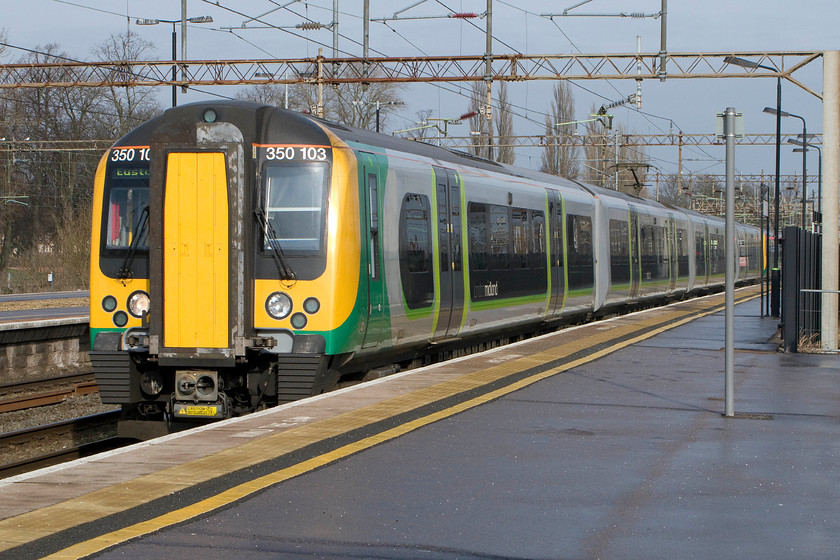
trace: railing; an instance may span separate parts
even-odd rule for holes
[[[797,351],[821,351],[821,331],[822,311],[824,296],[835,297],[840,296],[840,290],[802,289],[800,293],[800,307],[799,311],[800,321],[797,343]],[[837,309],[837,305],[827,307]]]

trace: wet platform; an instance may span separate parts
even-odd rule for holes
[[[836,558],[840,535],[837,476],[840,471],[840,379],[837,355],[781,354],[772,340],[778,321],[760,317],[757,298],[736,306],[735,418],[724,417],[723,296],[710,297],[580,327],[477,355],[139,445],[107,455],[0,481],[0,558],[79,558],[96,553],[98,558],[535,558]]]

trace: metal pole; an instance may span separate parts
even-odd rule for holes
[[[838,291],[838,259],[840,252],[838,245],[838,218],[840,203],[840,193],[837,188],[840,183],[840,51],[825,51],[823,57],[824,68],[823,91],[823,147],[826,151],[824,204],[822,253],[821,288],[824,292]],[[824,350],[837,350],[838,320],[838,296],[833,293],[823,293],[821,304],[821,345]]]
[[[678,138],[679,139],[678,146],[678,171],[677,180],[678,192],[682,193],[682,180],[681,182],[682,174],[682,158],[683,136],[683,132],[680,130]]]
[[[822,226],[822,220],[821,216],[822,210],[822,160],[821,149],[817,147],[818,151],[818,184],[817,211],[820,216],[821,221],[819,226]],[[822,227],[820,227],[820,232],[822,231]]]
[[[771,316],[780,318],[781,302],[779,266],[779,224],[780,200],[781,196],[780,191],[780,165],[781,129],[781,98],[782,100],[781,77],[777,78],[777,100],[776,125],[775,181],[774,224],[773,236],[774,240],[773,265],[771,273]]]
[[[333,30],[333,48],[332,55],[334,59],[338,58],[338,42],[339,36],[338,19],[338,15],[339,9],[338,0],[333,0]]]
[[[760,290],[761,290],[760,297],[761,304],[760,307],[760,316],[765,317],[765,291],[766,255],[766,243],[762,240],[761,264],[760,262],[761,271]],[[767,190],[766,185],[762,182],[760,185],[759,216],[760,214],[760,230],[762,238],[764,237],[765,227],[765,214],[764,203]]]
[[[188,59],[187,54],[187,26],[188,22],[187,17],[187,0],[182,0],[181,3],[181,59],[184,63]],[[181,76],[185,82],[187,79],[186,67],[185,66]],[[187,86],[182,86],[182,93],[187,93]]]
[[[488,138],[488,159],[493,160],[493,126],[491,106],[492,100],[492,0],[486,0],[486,41],[485,64],[486,100],[486,115],[489,133]]]
[[[176,58],[177,48],[176,23],[178,22],[172,22],[172,58],[173,62],[172,71],[172,79],[173,83],[172,88],[172,107],[176,107],[177,103],[177,88],[175,84],[177,77],[177,69]]]
[[[323,71],[323,58],[322,49],[319,49],[317,68],[317,106],[316,115],[320,118],[324,118],[323,87],[324,80]]]
[[[369,64],[368,60],[369,52],[369,31],[370,17],[369,4],[370,0],[364,0],[363,7],[363,63],[363,78],[368,78],[368,70]]]
[[[339,5],[338,0],[333,0],[333,18],[332,22],[333,42],[332,54],[334,60],[338,58],[338,48],[339,32],[338,21]],[[333,62],[332,69],[332,76],[336,77],[338,73],[338,65]]]
[[[181,0],[181,21],[180,19],[181,27],[181,60],[186,61],[187,59],[187,0]]]
[[[806,226],[806,207],[807,193],[806,160],[808,139],[805,118],[802,119],[803,125],[802,168],[803,179],[802,190],[802,210],[801,227],[804,233]]]
[[[737,241],[734,222],[734,186],[735,108],[728,107],[724,115],[724,133],[726,144],[726,194],[725,227],[726,236],[725,245],[725,362],[725,416],[730,417],[734,416],[734,289],[735,267],[735,249]]]
[[[770,216],[770,190],[769,186],[765,190],[765,200],[763,203],[763,219],[765,236],[765,240],[763,244],[764,274],[766,284],[765,305],[765,316],[771,316],[771,293],[770,248],[771,221]]]
[[[661,82],[665,82],[667,73],[666,69],[667,49],[666,45],[667,29],[667,0],[661,0],[661,35],[660,58],[660,63],[658,75]]]
[[[617,192],[619,189],[619,150],[618,131],[617,127],[614,131],[614,158],[615,162],[614,183],[614,188]]]

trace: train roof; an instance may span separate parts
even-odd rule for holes
[[[722,219],[638,196],[596,186],[558,176],[488,160],[468,153],[445,148],[424,142],[406,139],[349,126],[317,117],[313,115],[284,109],[266,104],[235,100],[190,103],[169,109],[162,114],[140,125],[116,142],[114,146],[131,146],[148,145],[155,131],[166,122],[200,121],[203,113],[208,109],[215,109],[221,118],[238,115],[237,124],[244,127],[243,134],[256,138],[258,127],[269,128],[259,132],[264,137],[282,136],[285,142],[299,134],[306,142],[323,133],[318,133],[315,123],[329,130],[341,140],[390,150],[418,155],[429,159],[506,175],[586,193],[602,199],[618,199],[646,206],[677,211],[691,217],[717,221]],[[253,119],[245,118],[250,113],[255,114]],[[271,132],[273,125],[278,130]]]

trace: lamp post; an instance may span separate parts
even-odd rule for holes
[[[377,133],[380,132],[380,114],[381,106],[385,105],[398,106],[403,106],[405,102],[401,101],[372,101],[354,100],[352,103],[355,105],[375,105],[375,130]]]
[[[821,205],[822,191],[822,160],[821,147],[808,143],[808,139],[801,141],[793,138],[786,140],[790,144],[801,146],[793,151],[796,152],[813,148],[818,151],[818,182],[817,205],[816,211],[820,218],[820,227],[822,224],[822,209]]]
[[[177,52],[176,48],[177,44],[176,24],[181,23],[212,23],[214,19],[210,16],[198,16],[196,17],[176,20],[154,19],[136,19],[136,25],[157,25],[161,23],[168,23],[172,24],[172,32],[171,36],[172,48],[172,59],[173,63],[172,68],[172,107],[177,106],[177,89],[175,82],[177,79]]]
[[[792,117],[800,119],[802,121],[803,129],[802,138],[806,143],[808,138],[807,133],[806,121],[803,117],[785,111],[781,111],[766,106],[763,111],[769,114],[777,115],[777,117]],[[806,152],[803,150],[803,182],[802,205],[802,221],[801,226],[804,231],[805,228],[805,223],[806,201],[807,194],[806,187]]]
[[[781,192],[780,184],[781,120],[781,101],[782,97],[781,76],[777,76],[777,93],[776,98],[777,102],[776,127],[775,160],[774,218],[774,226],[773,230],[774,244],[770,300],[771,316],[780,317],[781,299],[779,268],[779,219]],[[724,62],[748,69],[764,69],[779,72],[778,68],[763,65],[738,57],[728,56],[724,58]]]

